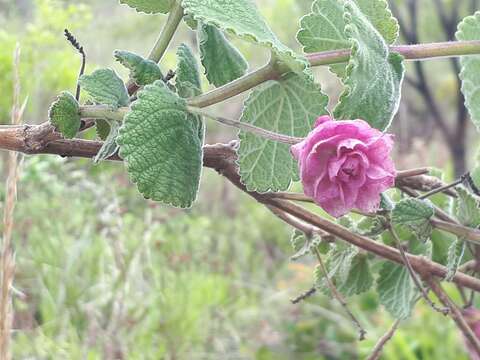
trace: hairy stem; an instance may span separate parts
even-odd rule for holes
[[[196,97],[189,99],[189,105],[197,107],[206,107],[226,100],[242,93],[266,81],[278,78],[290,70],[284,66],[279,66],[272,61],[263,67],[240,78],[233,82]],[[397,52],[404,56],[406,60],[424,60],[434,58],[440,58],[480,54],[480,41],[465,41],[463,42],[443,42],[426,44],[391,46],[391,51]],[[350,55],[350,49],[345,49],[315,53],[306,56],[311,66],[320,66],[348,62]]]
[[[177,1],[172,9],[169,14],[167,21],[158,38],[147,59],[149,59],[158,63],[161,60],[167,49],[184,15],[183,9],[179,1]]]
[[[225,125],[237,128],[241,130],[255,134],[266,139],[291,145],[295,145],[303,140],[303,138],[293,137],[277,133],[242,122],[213,115],[194,107],[188,107],[187,109],[192,113],[200,115],[211,119]]]

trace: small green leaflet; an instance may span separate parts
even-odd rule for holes
[[[210,83],[218,87],[228,83],[244,75],[248,67],[248,63],[240,52],[228,40],[221,31],[214,26],[208,25],[202,25],[198,32],[198,40],[201,57],[201,61],[204,67],[206,76]]]
[[[455,202],[455,216],[460,222],[462,224],[469,227],[476,228],[480,227],[480,206],[478,198],[477,198],[462,187],[458,187],[456,188],[458,196]]]
[[[465,253],[466,245],[466,241],[462,239],[457,239],[451,243],[448,249],[447,262],[447,267],[448,271],[445,277],[445,281],[451,281],[455,275],[462,261],[463,257]]]
[[[337,287],[346,283],[350,276],[353,261],[358,253],[358,249],[354,247],[348,246],[341,244],[336,244],[328,253],[326,257],[326,266],[329,278]],[[329,295],[330,291],[328,284],[322,271],[315,271],[315,281],[316,287],[324,293]],[[343,289],[347,291],[347,287]]]
[[[199,95],[202,93],[201,86],[200,75],[197,62],[192,52],[188,46],[182,43],[177,50],[177,64],[176,82],[175,86],[180,97],[187,98]],[[188,114],[189,120],[196,124],[200,141],[203,143],[205,131],[201,116],[190,114]]]
[[[108,121],[103,119],[97,119],[96,122],[96,131],[97,135],[101,140],[105,141],[107,138],[110,132],[110,125]]]
[[[94,102],[116,108],[129,105],[129,98],[127,90],[121,78],[111,69],[98,69],[90,75],[82,75],[79,80],[82,89],[87,92]]]
[[[197,62],[190,48],[185,44],[181,44],[177,50],[177,60],[178,62],[176,76],[176,85],[177,91],[180,97],[185,98],[196,96],[202,93],[201,88],[201,84]]]
[[[337,284],[337,289],[345,296],[350,296],[357,295],[369,290],[373,283],[373,276],[370,269],[367,256],[364,254],[356,254],[352,260],[348,274],[347,278],[342,282]]]
[[[311,13],[305,16],[301,20],[301,28],[297,35],[297,39],[303,46],[304,52],[308,53],[351,48],[351,43],[345,34],[344,7],[344,1],[340,0],[317,0],[313,3]],[[357,0],[356,2],[362,12],[371,23],[382,36],[388,44],[394,43],[398,36],[399,29],[397,20],[392,15],[385,0]],[[344,64],[331,65],[331,70],[342,78],[346,69]]]
[[[49,110],[49,117],[50,121],[58,131],[60,131],[65,138],[74,138],[78,131],[81,125],[81,121],[79,105],[74,96],[68,92],[62,92],[51,106]]]
[[[259,12],[253,0],[182,0],[182,4],[186,13],[193,16],[194,19],[205,24],[215,26],[221,30],[232,33],[244,39],[272,49],[277,56],[282,61],[293,71],[298,73],[305,72],[308,68],[308,62],[302,56],[298,55],[279,40],[269,27]]]
[[[465,97],[465,104],[469,111],[473,122],[479,131],[480,129],[480,56],[476,55],[477,56],[465,56],[460,59],[462,69],[460,75],[462,82],[462,91]],[[480,12],[476,12],[474,15],[467,17],[459,24],[456,38],[461,41],[476,40],[480,40]]]
[[[98,163],[111,157],[117,152],[118,148],[116,141],[121,123],[114,120],[110,121],[104,120],[109,123],[109,129],[110,127],[109,133],[104,142],[102,146],[97,154],[94,158],[94,163]]]
[[[291,239],[291,243],[293,250],[294,248],[295,254],[291,258],[292,261],[295,261],[308,254],[315,248],[319,246],[321,242],[320,236],[314,235],[310,239],[306,234],[299,230],[295,229],[292,234]]]
[[[404,226],[412,230],[419,239],[420,240],[425,240],[429,238],[432,230],[432,226],[430,220],[434,214],[434,210],[429,202],[420,200],[413,198],[409,198],[398,202],[392,212],[392,220],[394,224]]]
[[[410,316],[417,297],[414,284],[406,267],[392,262],[385,262],[380,271],[379,277],[377,280],[377,289],[379,296],[380,303],[384,306],[391,315],[398,319],[404,319]]]
[[[319,86],[311,81],[305,76],[290,73],[279,81],[270,81],[253,90],[246,101],[241,121],[282,134],[298,137],[304,137],[310,132],[317,117],[327,113],[326,106],[329,100],[322,92]],[[298,167],[290,152],[290,146],[261,138],[253,134],[241,131],[239,135],[240,139],[239,157],[240,173],[243,182],[249,190],[263,192],[270,191],[282,191],[288,189],[292,181],[298,179]]]
[[[387,129],[399,107],[404,70],[403,57],[396,53],[390,53],[387,45],[381,36],[353,2],[348,0],[345,6],[346,14],[345,18],[346,24],[345,33],[352,42],[352,51],[344,80],[345,89],[340,98],[340,101],[333,112],[337,119],[362,119],[368,122],[371,126],[381,130]]]
[[[163,76],[159,66],[155,62],[151,60],[146,59],[136,54],[126,51],[115,50],[114,56],[118,62],[119,62],[128,69],[130,70],[130,77],[134,80],[137,85],[143,86],[152,83],[157,80],[163,79]]]
[[[190,207],[196,198],[198,190],[202,167],[202,143],[198,135],[198,125],[188,119],[185,100],[169,90],[163,81],[158,80],[154,84],[148,85],[138,93],[138,98],[132,105],[132,109],[126,116],[116,141],[120,147],[120,156],[125,160],[128,172],[131,178],[145,198],[157,201],[177,207],[185,208]]]
[[[165,13],[169,12],[173,5],[176,0],[120,0],[120,4],[126,4],[131,7],[135,9],[139,12],[143,12],[148,14],[159,13]]]

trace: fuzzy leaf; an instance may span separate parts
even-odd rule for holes
[[[480,56],[476,55],[477,56],[465,56],[460,59],[462,69],[460,75],[462,82],[462,91],[465,97],[465,104],[469,111],[473,122],[479,131],[480,129]],[[466,17],[458,26],[458,30],[456,34],[456,38],[461,41],[480,40],[480,12],[476,12],[474,15]]]
[[[114,53],[116,60],[120,62],[125,67],[130,70],[130,77],[134,80],[137,85],[143,86],[152,83],[157,80],[163,79],[163,76],[159,66],[153,61],[144,58],[136,54],[126,51],[122,51],[116,50]]]
[[[344,282],[337,284],[337,288],[344,296],[348,296],[357,295],[369,290],[373,283],[373,276],[371,273],[367,257],[363,254],[356,254],[352,260],[348,275]]]
[[[81,120],[78,102],[73,95],[68,92],[62,92],[51,106],[49,110],[49,117],[50,121],[58,131],[60,131],[65,138],[73,138],[77,133],[81,125]]]
[[[139,12],[143,12],[148,14],[159,13],[165,13],[169,12],[173,5],[175,0],[120,0],[120,4],[126,4],[131,7],[135,9]]]
[[[109,133],[104,142],[102,146],[97,154],[94,159],[94,163],[98,163],[109,158],[115,154],[118,150],[118,146],[116,141],[121,123],[117,121],[109,121],[109,129],[110,127]]]
[[[430,221],[434,214],[434,209],[428,202],[412,198],[408,198],[401,201],[397,204],[392,212],[392,220],[394,224],[405,226],[412,230],[420,240],[425,240],[429,238],[432,228]]]
[[[457,238],[454,242],[451,243],[448,249],[447,262],[447,267],[448,271],[445,277],[445,281],[451,281],[455,275],[462,261],[463,257],[465,253],[466,245],[466,241]]]
[[[328,276],[336,286],[343,284],[349,279],[353,261],[358,253],[358,249],[353,247],[337,245],[330,250],[326,257],[326,267],[328,272]],[[319,273],[315,279],[316,287],[326,294],[330,294],[330,289],[323,273]]]
[[[455,215],[457,218],[463,225],[474,228],[478,228],[480,225],[480,206],[478,198],[466,191],[466,189],[462,187],[457,187],[458,198],[455,201]]]
[[[385,41],[359,9],[352,1],[347,1],[345,6],[346,14],[345,18],[346,24],[345,32],[348,39],[352,40],[352,51],[344,80],[345,89],[340,98],[340,103],[335,107],[334,114],[337,119],[362,119],[368,122],[371,126],[381,130],[387,129],[399,107],[402,83],[404,72],[403,57],[396,53],[390,53]]]
[[[416,299],[416,291],[414,284],[406,267],[390,262],[385,262],[380,271],[379,277],[377,280],[377,289],[379,296],[380,303],[389,311],[391,315],[398,319],[404,319],[410,316],[412,310]]]
[[[314,238],[310,239],[303,232],[299,230],[295,229],[292,234],[291,239],[291,244],[293,249],[295,253],[291,258],[292,261],[295,261],[306,255],[310,253],[312,246],[315,246],[319,244],[319,239],[315,235]]]
[[[108,121],[103,119],[97,119],[96,122],[96,132],[98,137],[103,141],[105,141],[107,138],[110,132],[110,125]]]
[[[92,100],[99,104],[109,105],[115,108],[129,105],[129,98],[127,90],[121,78],[111,69],[100,69],[95,71],[90,75],[82,75],[79,80],[82,89],[88,93]]]
[[[301,20],[301,28],[297,35],[297,39],[303,46],[304,52],[309,53],[350,48],[351,43],[345,34],[344,7],[344,1],[340,0],[317,0],[313,3],[311,13],[305,16]],[[362,12],[370,22],[383,37],[388,44],[394,43],[398,36],[398,23],[391,13],[385,0],[357,0],[356,2]],[[330,67],[332,71],[341,77],[344,76],[345,68],[345,64],[336,64]]]
[[[178,61],[176,77],[176,86],[179,96],[183,98],[189,98],[201,94],[201,84],[197,62],[190,48],[185,44],[181,44],[177,50],[177,61]]]
[[[305,77],[291,73],[279,81],[270,81],[252,91],[246,102],[241,121],[282,134],[298,137],[304,137],[309,133],[317,117],[327,113],[326,107],[328,99],[322,92],[320,87]],[[239,164],[242,181],[249,190],[262,192],[286,190],[290,186],[291,180],[298,180],[298,167],[290,152],[290,146],[261,138],[253,134],[245,132],[240,132]]]
[[[144,197],[174,206],[183,208],[190,207],[196,198],[198,190],[202,167],[202,143],[198,135],[198,125],[192,121],[188,121],[185,101],[167,88],[163,81],[157,81],[153,84],[146,86],[138,95],[138,100],[132,104],[132,109],[126,116],[117,139],[120,149],[120,156],[125,160],[130,177]]]
[[[272,50],[280,60],[286,64],[293,71],[299,73],[306,71],[308,68],[308,63],[303,57],[298,55],[292,50],[281,42],[271,30],[259,12],[253,0],[182,0],[182,4],[187,14],[192,15],[194,19],[207,25],[211,25],[215,26],[221,30],[229,32],[249,41],[259,44]]]
[[[205,70],[205,74],[210,83],[218,87],[228,83],[244,75],[248,67],[248,63],[240,52],[228,40],[221,31],[214,26],[208,25],[202,25],[198,33],[198,40],[201,56],[201,60]]]
[[[199,95],[202,93],[201,86],[200,75],[197,62],[192,52],[188,46],[182,43],[177,50],[177,62],[176,87],[178,93],[180,97],[187,98]],[[196,124],[199,138],[203,144],[205,128],[201,116],[190,114],[188,114],[189,120]]]

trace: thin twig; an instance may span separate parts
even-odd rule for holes
[[[316,289],[317,288],[313,287],[312,288],[303,293],[296,297],[290,300],[292,304],[297,304],[303,301],[304,301],[315,294],[316,293]]]
[[[294,145],[304,140],[303,138],[295,137],[290,136],[276,133],[262,128],[257,127],[248,123],[243,122],[222,117],[216,116],[200,109],[195,107],[186,107],[192,113],[200,115],[211,119],[225,125],[234,127],[247,132],[253,133],[257,135],[266,139],[291,145]]]
[[[401,320],[397,319],[392,325],[388,332],[383,335],[379,340],[372,351],[371,355],[366,359],[368,360],[378,360],[380,357],[387,342],[391,340],[397,329],[400,324]]]
[[[455,181],[454,182],[432,190],[418,197],[418,199],[422,200],[441,192],[443,192],[463,183],[466,179],[466,174],[459,179]]]
[[[416,176],[428,174],[430,171],[430,169],[425,167],[424,168],[408,169],[410,170],[397,171],[396,180],[415,176]]]
[[[426,278],[426,280],[429,284],[431,289],[435,293],[438,298],[445,306],[449,308],[449,313],[450,315],[457,325],[457,326],[471,345],[472,349],[476,352],[477,356],[480,356],[480,342],[464,318],[461,312],[453,301],[449,297],[437,281],[431,278]]]
[[[82,62],[79,73],[77,81],[76,94],[76,100],[79,101],[80,97],[80,77],[84,74],[86,63],[86,54],[84,50],[83,46],[81,46],[77,39],[70,33],[68,29],[65,29],[64,32],[65,36],[70,43],[79,53],[82,57]]]
[[[314,252],[316,256],[323,274],[330,289],[333,297],[339,302],[346,312],[352,321],[359,331],[359,340],[361,341],[365,339],[366,334],[366,330],[362,326],[358,320],[350,310],[346,301],[337,289],[329,277],[328,272],[319,252],[315,247]]]
[[[425,301],[435,310],[439,312],[444,313],[448,312],[448,309],[442,308],[437,307],[435,303],[428,297],[428,293],[424,288],[420,280],[412,267],[411,263],[406,255],[400,240],[396,232],[392,226],[390,226],[389,230],[396,243],[398,249],[409,273],[416,287],[417,287]]]

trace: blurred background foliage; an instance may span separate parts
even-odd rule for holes
[[[394,320],[380,307],[375,293],[368,293],[350,300],[351,307],[368,330],[368,339],[358,344],[355,330],[338,304],[319,294],[299,305],[292,305],[289,300],[311,287],[314,262],[290,263],[290,230],[267,211],[237,191],[210,170],[205,170],[199,200],[192,210],[180,211],[160,206],[142,199],[129,181],[121,164],[93,165],[90,161],[38,156],[23,159],[16,214],[15,248],[16,252],[14,359],[349,359],[364,358]],[[88,54],[87,73],[100,66],[110,66],[126,77],[125,71],[113,61],[112,50],[124,49],[144,54],[148,51],[166,17],[141,15],[115,1],[0,0],[0,123],[8,123],[12,90],[12,55],[17,42],[21,45],[22,94],[29,99],[24,121],[29,124],[44,121],[50,103],[61,90],[74,90],[80,59],[63,37],[63,29],[68,28],[78,37]],[[405,98],[394,131],[397,137],[397,163],[399,168],[435,165],[453,174],[455,168],[449,148],[422,96],[407,81],[404,91]],[[384,359],[466,359],[463,342],[453,324],[421,303],[410,320],[405,321],[385,350]],[[310,10],[311,0],[258,0],[260,9],[280,38],[294,48],[300,49],[295,39],[299,18]],[[448,126],[457,126],[458,87],[448,59],[425,65],[426,78]],[[418,1],[418,36],[422,42],[445,40],[441,22],[432,10],[434,0]],[[254,68],[267,60],[267,54],[249,44],[234,40]],[[339,82],[324,69],[317,69],[316,74],[334,102],[339,90]],[[232,140],[236,132],[209,123],[209,143]],[[238,117],[244,95],[216,107],[228,116]],[[459,18],[469,13],[475,1],[443,1],[446,9],[458,9]],[[184,42],[195,45],[195,37],[184,24],[172,45]],[[409,20],[409,0],[395,2],[402,17]],[[476,146],[474,132],[465,131],[465,147],[472,152]],[[166,70],[175,67],[175,51],[170,51],[161,66]],[[416,69],[410,64],[409,73],[414,78]],[[3,203],[5,189],[1,187],[0,199]]]

